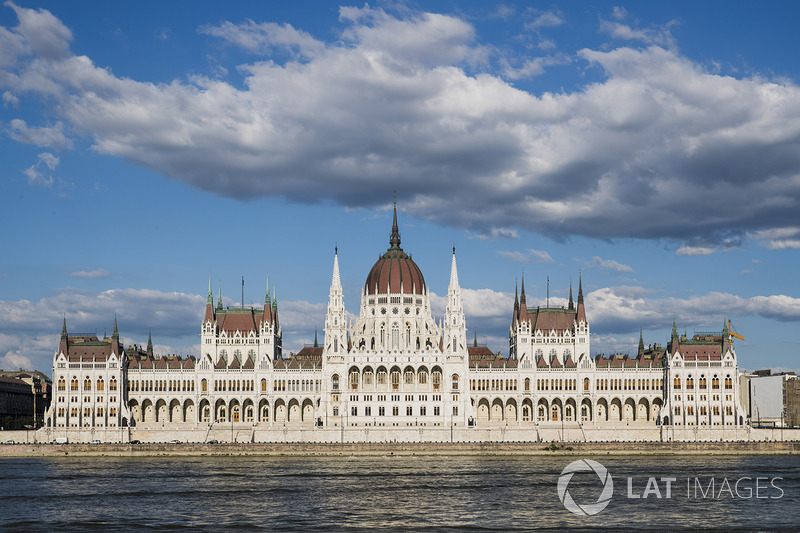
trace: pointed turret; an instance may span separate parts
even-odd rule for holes
[[[206,311],[204,319],[204,323],[213,323],[214,319],[213,301],[213,297],[211,285],[211,278],[209,278],[209,283],[207,301]]]
[[[465,355],[459,350],[467,348],[466,333],[466,325],[457,270],[457,265],[455,251],[455,247],[453,247],[453,253],[451,261],[451,271],[447,302],[445,313],[445,329],[443,332],[446,338],[443,344],[449,347],[449,353],[457,355]]]
[[[569,297],[568,308],[568,310],[573,311],[574,309],[573,296],[573,292],[572,283],[570,279]]]
[[[221,311],[223,310],[223,306],[221,288],[221,281],[219,285],[218,298],[217,307],[217,311]]]
[[[338,246],[335,246],[334,253],[334,258],[328,304],[324,327],[324,347],[327,354],[341,355],[348,350],[347,339],[347,322],[345,308],[343,300],[343,290],[341,282],[338,258]]]
[[[393,212],[393,223],[390,238],[390,249],[400,249],[400,245],[401,241],[400,236],[397,220],[396,197],[394,201]]]
[[[474,338],[473,347],[478,347],[477,334],[477,330],[476,328]]]
[[[582,276],[579,276],[579,287],[577,305],[577,314],[576,319],[579,323],[580,321],[586,322],[586,319],[582,286]]]
[[[147,355],[151,357],[153,356],[153,347],[151,335],[151,333],[149,330],[148,334]]]
[[[638,355],[640,356],[644,354],[644,353],[643,331],[640,327],[640,336],[638,348]]]
[[[318,346],[319,348],[318,341],[317,332],[317,328],[315,326],[315,334],[313,347],[317,348]]]
[[[272,303],[269,288],[269,280],[267,275],[267,286],[266,290],[264,303],[263,322],[268,324],[271,323],[273,315],[272,314]]]
[[[519,320],[519,312],[520,310],[518,294],[518,284],[515,280],[515,295],[514,308],[512,322],[517,323]]]
[[[64,317],[63,321],[62,330],[59,347],[59,353],[64,353],[62,354],[68,355],[68,336],[66,324],[66,318]]]
[[[117,354],[118,356],[122,354],[121,346],[119,342],[119,335],[117,323],[117,318],[115,314],[114,325],[114,329],[112,335],[111,349],[112,353]]]

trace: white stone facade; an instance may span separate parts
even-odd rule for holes
[[[570,294],[567,308],[527,308],[524,286],[515,301],[509,333],[509,356],[504,358],[475,343],[469,346],[454,248],[444,317],[438,323],[432,314],[429,291],[419,268],[401,248],[396,213],[389,248],[373,267],[361,292],[358,317],[349,324],[340,279],[338,249],[334,256],[323,344],[305,348],[289,358],[283,358],[277,300],[267,289],[264,308],[223,308],[221,294],[215,306],[210,288],[200,338],[199,358],[153,357],[152,348],[127,350],[109,347],[103,363],[81,359],[76,349],[70,357],[70,337],[54,357],[54,400],[48,420],[52,427],[110,427],[128,425],[141,429],[205,430],[206,439],[222,433],[237,441],[280,440],[280,432],[315,430],[351,434],[412,435],[465,435],[470,429],[505,428],[536,440],[542,432],[575,433],[625,428],[652,429],[668,426],[742,426],[745,422],[739,400],[736,354],[726,327],[722,333],[689,340],[674,333],[667,347],[639,345],[637,356],[591,357],[589,327],[580,280],[577,303]],[[120,385],[112,403],[109,391],[101,396],[97,382],[113,380]],[[80,384],[76,400],[69,390],[73,379]],[[91,393],[84,394],[83,381],[94,383]],[[66,390],[58,389],[63,378]]]

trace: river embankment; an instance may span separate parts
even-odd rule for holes
[[[109,456],[340,456],[363,455],[474,455],[488,456],[521,455],[625,456],[646,455],[800,455],[800,442],[676,442],[538,443],[488,442],[482,443],[262,443],[204,444],[200,443],[86,444],[12,444],[0,446],[0,457],[86,457]]]

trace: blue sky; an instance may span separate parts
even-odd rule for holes
[[[797,270],[800,239],[800,90],[795,27],[800,8],[796,2],[531,3],[453,2],[383,2],[352,5],[316,2],[237,2],[230,6],[200,2],[74,3],[21,1],[0,6],[0,158],[4,191],[0,198],[3,245],[0,260],[0,367],[49,370],[64,316],[71,332],[111,332],[115,315],[126,343],[145,343],[150,330],[158,353],[194,354],[209,280],[227,305],[241,305],[241,277],[246,278],[244,304],[262,304],[268,277],[279,301],[286,350],[297,351],[323,326],[334,248],[338,246],[347,310],[357,313],[361,286],[372,264],[388,245],[393,190],[397,196],[402,243],[424,272],[438,316],[442,316],[452,248],[455,244],[470,336],[505,354],[515,285],[524,276],[529,306],[546,305],[548,275],[551,305],[561,305],[581,274],[596,353],[634,353],[641,329],[646,343],[666,343],[674,317],[681,332],[719,330],[726,316],[748,340],[736,342],[741,367],[799,369]]]

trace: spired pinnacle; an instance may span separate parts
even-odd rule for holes
[[[395,249],[400,249],[400,244],[401,242],[399,230],[397,222],[396,196],[396,195],[395,196],[393,210],[393,221],[392,230],[390,238],[390,248]]]

